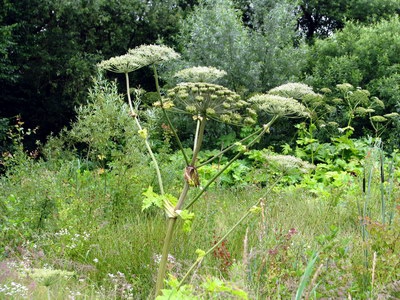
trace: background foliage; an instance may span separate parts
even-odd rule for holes
[[[181,290],[182,297],[264,299],[273,295],[279,298],[349,298],[366,299],[400,297],[399,271],[399,190],[398,115],[384,116],[399,110],[398,41],[399,22],[396,1],[271,1],[267,0],[141,1],[74,0],[70,1],[2,1],[0,39],[0,101],[0,297],[31,298],[144,299],[152,293],[162,245],[165,218],[153,205],[142,211],[144,192],[158,184],[154,169],[130,117],[121,86],[97,73],[95,66],[100,60],[124,53],[139,44],[159,42],[174,46],[185,57],[171,70],[161,64],[162,92],[175,82],[169,77],[180,67],[201,64],[217,66],[229,72],[225,82],[245,99],[259,92],[292,97],[310,109],[311,117],[298,125],[288,121],[277,123],[269,132],[270,138],[264,139],[251,151],[238,144],[211,163],[199,168],[200,184],[217,174],[234,155],[244,154],[230,166],[194,206],[196,213],[191,232],[178,232],[167,263],[169,278],[166,294],[176,292],[178,282],[196,259],[196,250],[211,248],[246,211],[250,216],[207,257]],[[151,106],[158,98],[146,72],[139,72],[132,80],[146,89],[138,116],[148,132],[150,144],[159,162],[168,193],[179,195],[185,163],[171,142],[172,134],[164,119]],[[205,150],[199,154],[199,163],[206,161],[224,147],[257,130],[258,126],[235,128],[211,121],[205,133]],[[171,120],[179,122],[178,133],[187,148],[193,140],[194,119],[177,116]],[[51,129],[59,132],[28,151],[22,142],[35,133],[36,124],[44,137]],[[258,118],[261,126],[270,116],[266,113]],[[188,197],[193,197],[197,190],[191,188]],[[309,86],[292,81],[304,80]]]
[[[101,0],[91,1],[74,0],[70,1],[39,0],[29,1],[13,1],[3,0],[1,14],[1,48],[0,81],[1,87],[1,117],[10,117],[20,114],[30,127],[40,126],[41,138],[52,132],[57,132],[71,121],[74,115],[74,107],[84,102],[86,92],[91,82],[91,76],[95,75],[95,64],[101,60],[117,54],[124,53],[130,48],[146,43],[151,43],[158,39],[163,39],[168,42],[177,30],[175,23],[184,15],[179,1],[105,1]],[[190,8],[186,2],[183,7]]]
[[[81,0],[65,1],[15,1],[3,0],[0,15],[0,84],[1,118],[10,118],[19,115],[30,129],[39,126],[38,137],[43,140],[51,132],[57,133],[75,117],[74,107],[84,102],[86,92],[96,71],[94,66],[99,61],[125,52],[130,48],[146,43],[163,42],[176,48],[183,54],[185,59],[179,66],[204,64],[216,66],[228,72],[225,83],[238,92],[247,94],[258,91],[265,91],[282,83],[298,79],[303,72],[312,77],[312,85],[319,87],[332,85],[332,77],[337,76],[342,83],[346,81],[369,90],[386,102],[388,111],[397,105],[398,81],[395,53],[399,46],[393,33],[398,31],[398,19],[391,17],[400,13],[395,0],[375,1],[319,1],[221,0],[187,1],[170,0],[166,1],[107,1],[101,0],[85,1]],[[140,71],[133,80],[149,90],[153,89],[151,77],[146,71]],[[344,32],[324,42],[319,40],[333,34],[344,27]],[[302,36],[311,44],[317,42],[315,47],[307,48],[303,47]],[[345,45],[345,41],[359,40],[355,47]],[[34,147],[34,139],[27,138],[30,149]],[[304,65],[305,52],[309,53],[308,65]],[[347,25],[346,21],[357,21],[361,25]],[[368,25],[379,20],[388,20],[379,24]],[[325,75],[328,81],[324,84],[320,81]],[[376,35],[382,29],[387,35]],[[375,45],[372,51],[366,54],[371,45]],[[379,70],[373,69],[376,64],[380,65]],[[362,30],[362,24],[369,24]]]
[[[332,89],[336,84],[349,83],[356,87],[360,87],[368,89],[372,95],[377,97],[383,101],[385,105],[384,113],[400,111],[400,100],[399,96],[400,79],[398,74],[399,68],[399,60],[400,38],[396,33],[400,28],[399,17],[395,16],[389,19],[381,21],[368,26],[353,23],[349,23],[342,31],[327,39],[317,41],[309,53],[307,73],[306,79],[317,88],[327,87]],[[386,137],[394,147],[398,147],[399,133],[399,124],[395,121],[393,129]]]

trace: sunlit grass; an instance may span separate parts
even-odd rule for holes
[[[269,192],[267,188],[252,186],[241,188],[229,188],[216,186],[209,190],[192,208],[196,215],[191,233],[183,233],[180,221],[171,249],[168,272],[178,278],[183,276],[197,257],[196,249],[207,250],[262,196],[260,209],[248,217],[225,241],[219,252],[211,253],[187,280],[195,286],[212,276],[231,282],[247,292],[251,299],[294,297],[300,285],[302,275],[316,250],[320,253],[306,284],[302,286],[303,296],[314,297],[324,296],[367,298],[362,286],[363,277],[372,278],[372,251],[368,257],[369,269],[364,268],[365,257],[357,201],[363,201],[362,193],[351,192],[343,195],[336,206],[300,187],[278,187]],[[6,287],[11,288],[11,282],[25,287],[31,299],[103,299],[114,299],[121,298],[146,299],[154,290],[156,270],[164,236],[165,216],[155,208],[142,212],[139,204],[135,203],[136,209],[119,208],[116,215],[107,213],[110,196],[101,190],[92,190],[80,181],[80,192],[72,211],[63,211],[64,216],[60,221],[53,220],[52,226],[45,227],[30,238],[20,237],[20,248],[6,248],[8,257],[3,257],[0,298],[4,296]],[[29,268],[49,268],[75,273],[69,278],[63,278],[46,285],[20,273],[6,272],[5,261],[15,261]],[[390,262],[385,260],[391,255],[377,251],[374,290],[389,293],[398,293],[394,280],[384,278],[383,274],[395,275],[396,258]],[[58,187],[57,182],[64,183],[64,188],[52,189],[52,196],[55,192],[61,198],[64,192],[76,195],[76,182],[66,181],[68,171],[53,175],[52,187]],[[390,232],[372,223],[375,236],[368,241],[377,247],[386,240],[395,236]],[[15,188],[15,195],[22,197],[35,188],[29,180],[19,190]],[[374,193],[370,212],[374,218],[379,218],[379,201]],[[102,188],[102,178],[94,171],[85,179],[88,185],[94,180]],[[4,192],[12,190],[3,180]],[[69,212],[74,221],[66,223]],[[94,201],[84,195],[96,196]],[[117,187],[107,186],[109,192]],[[88,209],[88,199],[92,206],[92,210]],[[42,184],[41,189],[46,190],[46,184]],[[188,198],[197,193],[193,191]],[[74,228],[71,224],[80,224]]]

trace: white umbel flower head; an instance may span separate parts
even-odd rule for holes
[[[160,45],[142,45],[128,51],[128,54],[134,56],[140,63],[143,67],[149,65],[155,64],[159,64],[163,62],[175,59],[177,59],[181,56],[171,48],[166,46]]]
[[[310,115],[306,107],[293,98],[288,98],[280,96],[275,95],[263,94],[252,96],[248,101],[257,111],[267,113],[267,114],[280,117],[293,118],[309,117]]]
[[[105,60],[98,64],[98,67],[104,70],[107,70],[111,72],[118,73],[129,73],[134,71],[142,67],[142,65],[139,60],[135,57],[129,54],[125,54],[125,55],[113,57],[107,60]]]
[[[137,70],[141,68],[149,65],[156,64],[173,59],[176,59],[180,57],[180,55],[170,48],[166,46],[152,45],[143,45],[129,50],[127,54],[111,58],[107,60],[101,62],[98,66],[99,68],[110,71],[116,73],[129,73]]]
[[[285,172],[289,172],[294,170],[303,173],[307,173],[312,170],[316,168],[315,165],[309,163],[299,158],[289,155],[272,154],[268,154],[264,156],[266,160],[269,163],[275,164],[281,171]]]
[[[179,81],[184,82],[202,82],[213,83],[227,74],[225,71],[212,67],[197,66],[197,67],[186,68],[186,69],[181,70],[174,74],[174,78],[175,76]]]
[[[274,88],[269,91],[268,94],[271,94],[289,98],[293,98],[297,100],[301,100],[302,99],[306,96],[316,96],[317,94],[313,91],[312,87],[302,83],[288,83]]]

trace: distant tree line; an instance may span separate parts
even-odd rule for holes
[[[398,22],[399,8],[397,0],[355,0],[351,1],[307,0],[253,0],[208,0],[194,1],[172,0],[68,0],[64,1],[46,0],[2,0],[0,14],[0,117],[0,143],[4,143],[6,128],[12,123],[15,116],[19,115],[29,128],[39,127],[38,135],[42,140],[51,132],[56,133],[73,120],[76,106],[85,103],[92,76],[96,76],[96,64],[100,61],[116,55],[124,54],[129,49],[142,44],[163,43],[176,49],[183,54],[183,65],[211,65],[228,71],[227,84],[244,95],[267,90],[275,86],[295,79],[306,81],[317,87],[346,82],[371,88],[380,97],[386,98],[391,109],[399,109],[398,93],[399,41],[393,34],[398,32]],[[146,89],[152,90],[150,74],[138,72],[133,80]],[[387,42],[387,50],[377,45],[371,48],[376,55],[362,57],[364,50],[374,44],[375,38]],[[382,25],[371,25],[371,29],[360,29],[362,25],[376,22],[381,20],[389,20]],[[342,30],[337,40],[329,39],[337,30]],[[386,38],[380,34],[379,30],[387,30]],[[362,42],[356,45],[357,38]]]

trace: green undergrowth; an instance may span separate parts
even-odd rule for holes
[[[398,152],[384,153],[380,138],[351,139],[352,129],[346,128],[340,136],[324,143],[310,138],[314,132],[311,126],[298,136],[295,147],[283,144],[283,155],[270,149],[248,149],[232,137],[233,146],[212,162],[203,164],[219,151],[207,150],[200,152],[195,162],[198,167],[186,166],[184,158],[175,152],[166,136],[154,143],[147,139],[160,118],[155,111],[148,110],[130,114],[115,86],[101,79],[90,92],[88,105],[79,109],[77,121],[57,137],[52,137],[34,153],[25,153],[20,143],[24,134],[17,137],[15,151],[2,154],[0,184],[0,299],[151,299],[156,289],[157,274],[162,256],[166,225],[166,215],[160,208],[176,200],[185,177],[194,185],[187,192],[188,204],[202,191],[202,197],[186,210],[176,209],[171,216],[177,221],[170,249],[165,252],[167,279],[158,299],[388,299],[400,298],[400,246],[399,242],[400,222],[400,158]],[[140,118],[149,130],[134,130],[134,121]],[[225,171],[204,191],[208,180],[225,167]],[[146,154],[143,135],[149,148],[154,148],[154,158]],[[154,166],[157,159],[160,173],[156,174]],[[168,191],[163,199],[161,185]],[[164,123],[165,135],[172,135]],[[230,165],[231,157],[239,158]],[[183,149],[188,156],[192,150]],[[157,184],[162,176],[163,184]]]
[[[167,271],[174,278],[182,278],[196,258],[196,249],[209,249],[261,196],[261,205],[206,258],[190,277],[186,285],[175,296],[184,291],[191,297],[224,299],[229,298],[270,299],[294,297],[299,288],[301,279],[313,255],[319,252],[303,294],[309,298],[329,297],[333,298],[350,297],[365,299],[378,295],[398,295],[399,246],[397,240],[400,223],[398,207],[392,211],[388,209],[387,216],[391,216],[392,223],[383,225],[380,215],[379,185],[372,181],[369,216],[360,216],[359,205],[367,195],[362,193],[362,178],[355,178],[346,192],[341,194],[339,201],[331,202],[313,189],[301,184],[283,187],[278,186],[269,191],[267,187],[252,185],[240,188],[217,185],[205,193],[204,198],[193,206],[196,213],[191,232],[182,233],[182,223],[173,243]],[[44,162],[28,161],[1,179],[2,219],[0,295],[23,299],[27,295],[37,300],[49,295],[50,299],[120,299],[145,299],[154,287],[154,276],[162,246],[165,217],[156,209],[141,210],[141,195],[147,185],[145,181],[146,167],[141,168],[141,176],[130,169],[125,169],[124,177],[120,177],[121,170],[95,168],[91,170],[77,168],[78,161],[60,164],[58,170]],[[30,275],[29,269],[58,270],[70,275],[45,280]],[[398,198],[398,190],[393,189],[392,196]],[[368,234],[363,236],[363,228]]]

